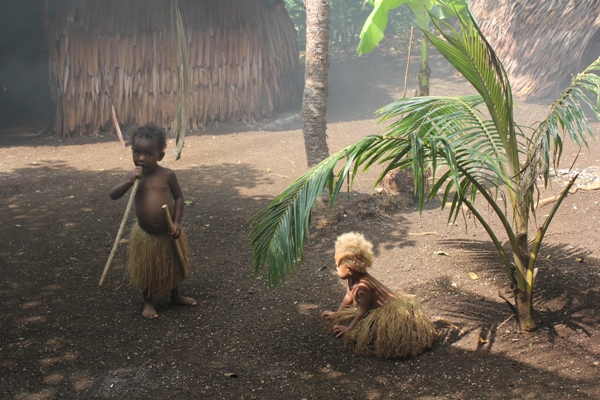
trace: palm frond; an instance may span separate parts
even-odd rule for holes
[[[411,137],[410,142],[406,142],[403,146],[396,144],[397,153],[389,152],[389,159],[384,159],[381,154],[371,159],[372,162],[384,162],[391,161],[380,177],[380,179],[391,169],[395,167],[395,161],[409,152],[406,146],[410,146],[415,176],[415,185],[419,198],[425,197],[419,188],[422,166],[431,165],[435,173],[440,162],[455,172],[447,178],[455,179],[454,186],[459,189],[460,171],[455,167],[462,162],[464,169],[472,170],[474,175],[482,177],[497,186],[501,184],[512,185],[511,175],[506,171],[506,155],[501,138],[493,122],[485,118],[478,108],[484,101],[478,94],[456,98],[448,97],[421,97],[409,99],[403,99],[383,107],[377,113],[381,116],[380,123],[398,116],[405,116],[389,124],[384,131],[389,137]],[[434,185],[430,197],[434,197],[439,186]],[[470,190],[469,185],[464,190]],[[478,160],[476,164],[471,161]],[[379,148],[372,151],[378,152]],[[418,159],[420,164],[415,164]]]
[[[600,76],[593,71],[600,71],[600,57],[576,77],[569,86],[559,95],[558,99],[551,104],[550,111],[546,119],[538,127],[534,135],[538,136],[542,135],[546,137],[546,143],[553,143],[559,136],[559,132],[563,131],[567,133],[571,140],[580,145],[587,147],[586,135],[593,137],[593,133],[590,125],[583,108],[582,103],[589,107],[589,111],[592,112],[600,121],[600,114],[597,112],[600,107]],[[557,159],[553,160],[554,165],[560,160],[560,153],[556,153]],[[594,103],[592,97],[596,100]]]
[[[432,20],[442,35],[443,39],[427,31],[422,31],[446,59],[469,81],[482,97],[499,134],[508,157],[509,163],[513,170],[518,170],[518,157],[514,125],[512,94],[506,71],[497,57],[492,47],[487,41],[472,18],[468,20],[459,16],[461,32],[457,31],[450,25],[432,16]]]
[[[368,136],[359,142],[329,157],[309,170],[295,181],[282,193],[275,198],[268,207],[256,214],[252,219],[251,224],[250,241],[254,249],[252,258],[255,274],[262,268],[266,266],[268,284],[273,287],[284,282],[285,278],[303,259],[304,238],[309,235],[311,210],[315,202],[321,195],[325,187],[329,187],[329,193],[332,203],[339,194],[345,182],[351,185],[355,175],[352,171],[361,163],[360,156],[366,152],[373,144],[381,140],[382,136]],[[334,170],[342,158],[346,158],[346,163],[334,177]]]
[[[585,112],[593,113],[596,118],[600,121],[600,76],[595,72],[600,71],[600,57],[587,68],[583,72],[576,76],[572,82],[551,105],[549,115],[535,129],[528,147],[528,157],[523,173],[527,180],[522,185],[533,185],[537,176],[542,175],[544,179],[544,184],[547,186],[550,166],[557,167],[560,162],[563,146],[563,139],[560,133],[565,132],[571,140],[580,146],[588,147],[588,137],[594,138],[591,127]]]

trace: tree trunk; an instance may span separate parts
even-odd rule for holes
[[[419,91],[418,96],[429,96],[429,85],[431,70],[430,70],[428,61],[429,57],[429,42],[426,36],[423,33],[422,37],[421,48],[421,56],[420,71],[417,77]],[[383,187],[391,191],[395,190],[388,185],[392,180],[393,182],[395,176],[398,172],[398,168],[388,172],[387,179],[382,180]],[[413,180],[414,180],[414,173],[412,173],[412,168],[409,171]],[[424,176],[426,183],[428,178]]]
[[[532,299],[527,293],[523,291],[518,288],[516,288],[514,292],[515,296],[515,305],[517,313],[516,318],[517,318],[518,330],[521,332],[527,332],[532,331],[536,329],[536,323],[533,317],[533,304]]]
[[[517,313],[518,328],[520,332],[527,332],[536,329],[536,323],[533,317],[533,304],[534,264],[530,262],[528,232],[528,212],[526,203],[524,202],[514,208],[515,214],[514,223],[516,238],[518,245],[518,254],[513,253],[516,266],[516,276],[514,280],[516,284],[514,289],[515,305]],[[517,196],[520,198],[525,196]]]
[[[429,96],[429,84],[431,71],[429,67],[429,42],[426,36],[423,34],[422,38],[421,47],[421,58],[420,71],[418,76],[419,96]]]
[[[328,56],[330,9],[328,0],[305,0],[306,14],[306,35],[305,80],[302,109],[302,123],[308,166],[312,167],[329,156],[329,152],[326,139],[326,115],[328,91],[328,73],[329,61]]]

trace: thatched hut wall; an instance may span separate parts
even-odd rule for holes
[[[171,49],[172,45],[171,2],[167,0],[47,0],[44,15],[50,57],[49,62],[50,86],[56,106],[56,133],[60,136],[73,136],[93,133],[112,124],[110,106],[98,62],[104,66],[112,100],[121,124],[154,122],[164,127],[172,127],[176,109],[174,59]],[[178,0],[187,36],[191,93],[189,116],[191,129],[197,129],[208,122],[235,120],[257,120],[283,109],[301,98],[301,77],[295,31],[284,5],[262,0]]]
[[[600,0],[471,0],[470,4],[482,30],[496,51],[509,75],[514,93],[523,97],[540,98],[554,96],[570,82],[572,74],[583,71],[585,60],[595,60],[600,54],[586,55],[585,52],[592,48],[588,46],[600,26]],[[593,51],[598,52],[597,46]]]

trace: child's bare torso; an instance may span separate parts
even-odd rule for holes
[[[353,287],[350,287],[350,281],[348,281],[348,289],[351,293],[354,305],[357,306],[357,291],[362,289],[370,291],[370,309],[375,309],[386,305],[395,298],[393,292],[370,274],[366,273]]]
[[[137,216],[140,227],[149,233],[155,235],[168,233],[168,225],[162,205],[167,204],[171,216],[174,215],[173,193],[171,187],[171,179],[172,171],[157,165],[151,172],[143,177],[140,182],[135,199]]]

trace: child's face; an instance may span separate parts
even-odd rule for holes
[[[337,272],[340,279],[349,279],[352,275],[352,271],[349,267],[348,269],[348,264],[341,261],[341,257],[339,257],[336,253],[335,258],[337,268]]]
[[[158,162],[164,158],[164,151],[159,149],[155,140],[142,137],[136,137],[133,142],[132,147],[132,152],[134,165],[142,168],[142,172],[145,174],[151,171],[155,168]]]

